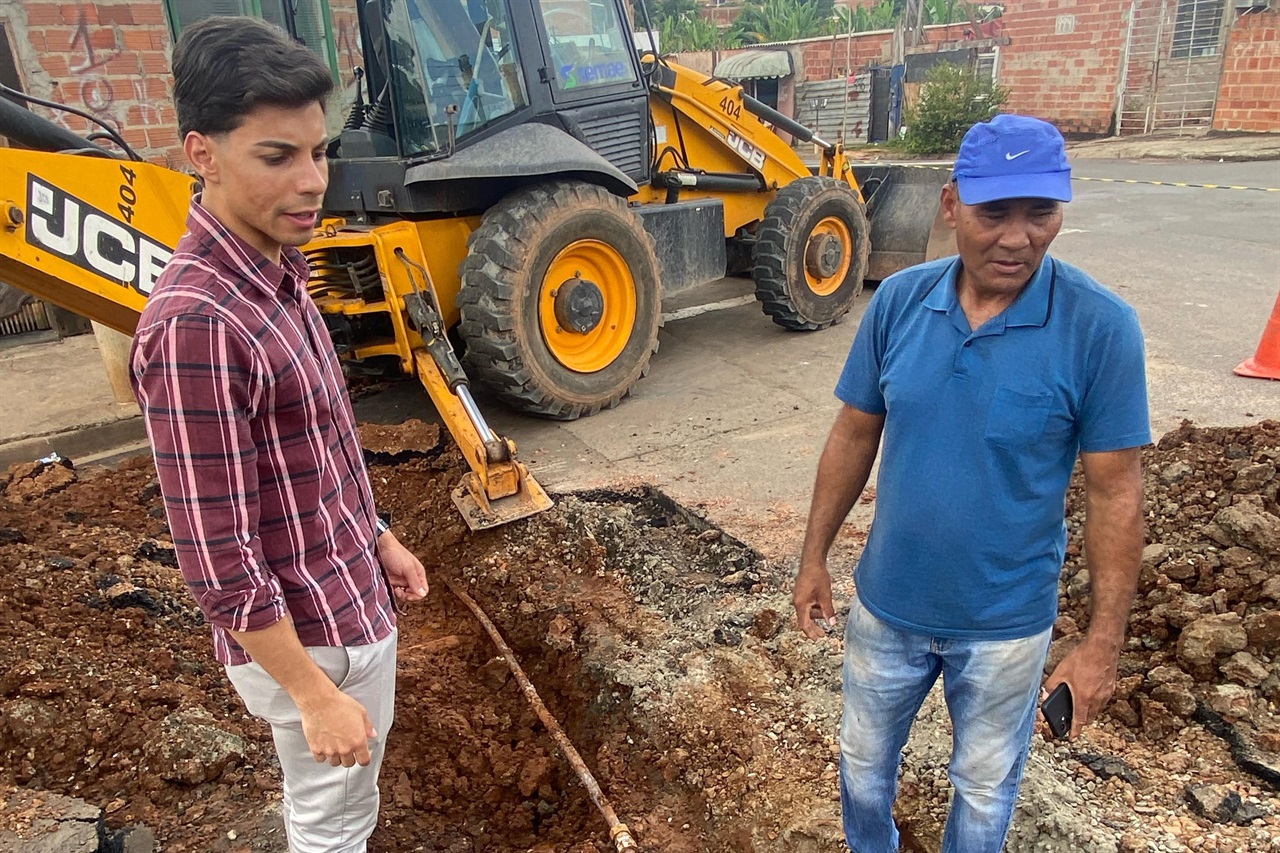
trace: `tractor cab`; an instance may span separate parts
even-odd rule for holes
[[[650,167],[648,91],[621,0],[368,0],[360,6],[360,25],[368,69],[364,91],[337,143],[327,210],[367,221],[480,211],[516,187],[555,175],[578,174],[624,197],[648,180]]]

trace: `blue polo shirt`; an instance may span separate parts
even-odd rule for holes
[[[1065,495],[1078,452],[1110,451],[1145,445],[1151,440],[1146,390],[1143,337],[1133,309],[1082,271],[1048,256],[1014,304],[973,332],[957,299],[958,257],[911,267],[883,281],[869,304],[836,389],[838,399],[866,413],[886,415],[877,492],[876,515],[855,578],[861,602],[878,618],[908,631],[959,639],[1015,639],[1051,628],[1057,613],[1057,583],[1066,550]]]

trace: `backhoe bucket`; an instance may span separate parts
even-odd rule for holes
[[[956,254],[953,233],[942,217],[940,201],[942,188],[949,179],[950,167],[894,165],[854,164],[853,169],[867,203],[871,248],[867,279],[879,281],[898,271],[916,264]]]
[[[525,465],[517,460],[515,443],[494,433],[485,420],[464,382],[450,388],[444,373],[461,375],[461,368],[448,345],[431,350],[421,348],[414,351],[417,374],[470,467],[452,494],[453,501],[471,530],[483,530],[533,515],[552,507],[553,502]],[[405,302],[417,311],[424,303],[411,297]]]
[[[466,474],[451,495],[455,505],[472,531],[484,530],[537,514],[553,506],[552,500],[523,464],[512,462],[518,473],[519,490],[514,494],[496,499],[488,498],[478,475],[473,471]]]

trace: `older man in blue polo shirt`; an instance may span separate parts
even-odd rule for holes
[[[955,792],[941,847],[945,853],[998,853],[1007,833],[1036,718],[1043,668],[1057,610],[1057,584],[1066,548],[1063,502],[1077,456],[1082,460],[1086,491],[1085,549],[1091,581],[1091,620],[1084,640],[1053,672],[1043,689],[1067,682],[1074,701],[1073,737],[1098,714],[1112,694],[1143,543],[1140,447],[1150,441],[1142,336],[1134,310],[1082,271],[1047,255],[1072,192],[1063,138],[1053,126],[1034,118],[1003,115],[969,129],[942,197],[944,216],[955,230],[959,255],[902,271],[882,283],[867,309],[835,392],[843,404],[821,457],[794,598],[800,628],[815,639],[824,633],[814,621],[834,618],[826,554],[842,522],[866,484],[883,437],[875,519],[855,576],[857,592],[847,620],[841,748],[841,791],[846,839],[853,853],[894,853],[899,837],[891,817],[902,747],[924,698],[940,675],[955,732],[949,771]]]

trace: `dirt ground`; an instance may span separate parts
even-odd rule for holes
[[[791,630],[787,588],[792,569],[723,533],[700,514],[646,488],[560,496],[553,511],[494,531],[471,534],[451,506],[449,492],[463,472],[459,456],[432,431],[412,426],[366,436],[378,506],[394,512],[396,533],[426,564],[433,592],[402,618],[396,718],[382,775],[383,807],[372,850],[585,853],[610,849],[605,826],[471,614],[445,588],[445,577],[464,583],[500,627],[542,695],[646,850],[691,853],[841,850],[835,745],[840,699],[838,635],[813,644]],[[282,851],[277,774],[267,727],[249,718],[212,657],[207,631],[175,567],[151,464],[142,458],[109,470],[79,472],[62,464],[15,466],[0,482],[0,785],[72,795],[103,808],[110,828],[142,823],[154,830],[164,851]],[[1270,770],[1279,741],[1280,527],[1276,499],[1280,422],[1245,429],[1176,431],[1147,453],[1149,545],[1117,702],[1104,722],[1071,747],[1038,742],[1010,850],[1280,850],[1280,771]],[[946,788],[939,757],[916,744],[905,765],[901,819],[915,849],[935,849]],[[1064,576],[1056,655],[1088,624],[1079,537],[1082,505],[1077,485],[1070,509],[1072,549]],[[0,833],[23,831],[22,818],[0,806]],[[1040,802],[1065,797],[1078,798],[1061,820]]]

